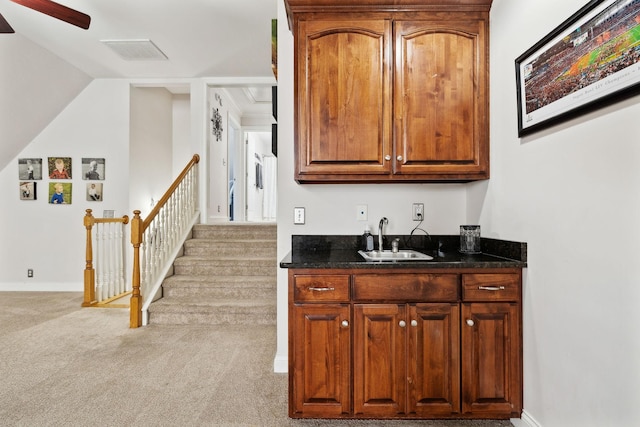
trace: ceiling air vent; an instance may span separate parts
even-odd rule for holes
[[[151,40],[145,39],[135,39],[131,40],[101,40],[101,42],[107,45],[121,57],[126,60],[167,60],[168,58]]]

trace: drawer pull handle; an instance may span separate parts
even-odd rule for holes
[[[478,289],[481,290],[494,291],[505,290],[505,287],[503,286],[479,286]]]
[[[335,288],[331,287],[310,287],[309,290],[313,291],[324,292],[331,291],[335,291]]]
[[[411,320],[411,326],[413,327],[417,327],[418,325],[418,324],[417,320],[413,319],[415,320]]]
[[[475,324],[474,320],[470,319],[467,319],[466,322],[467,325],[470,326],[474,326]]]
[[[399,321],[399,325],[402,329],[403,328],[406,326],[406,322],[404,320],[400,320],[402,321]]]
[[[341,326],[345,328],[349,326],[349,322],[347,320],[343,320],[341,323]]]

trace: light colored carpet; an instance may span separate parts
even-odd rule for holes
[[[203,325],[151,326],[135,329],[128,328],[128,313],[127,309],[81,308],[82,294],[76,293],[2,292],[0,296],[0,426],[296,426],[501,427],[512,426],[508,421],[364,421],[292,420],[287,417],[287,375],[272,373],[276,336],[275,326],[207,326]]]

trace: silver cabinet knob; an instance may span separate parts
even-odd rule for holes
[[[474,326],[475,322],[471,319],[467,319],[466,322],[467,325],[470,326]]]
[[[406,322],[404,320],[400,320],[402,321],[399,321],[399,326],[403,328],[406,326]]]
[[[391,160],[391,156],[389,155],[387,155],[383,158],[387,161]]]
[[[398,156],[397,157],[397,161],[402,161],[403,159],[404,158],[400,155]]]
[[[349,326],[349,322],[346,320],[344,320],[341,322],[341,326],[346,328],[347,327]]]
[[[417,327],[418,324],[417,319],[416,321],[415,319],[411,321],[411,326],[413,327]]]

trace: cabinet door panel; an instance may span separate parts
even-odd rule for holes
[[[410,306],[409,350],[408,357],[408,391],[409,413],[414,413],[420,416],[445,416],[460,413],[460,380],[459,331],[460,327],[459,306],[455,304],[419,304]]]
[[[376,416],[393,416],[405,412],[406,354],[406,309],[404,305],[386,304],[355,304],[354,309],[354,409],[355,415]],[[405,322],[405,326],[401,326],[401,321]]]
[[[474,303],[462,305],[462,355],[463,413],[490,414],[498,416],[519,415],[521,410],[520,322],[517,304],[503,303]]]
[[[291,329],[294,340],[290,340],[293,346],[290,378],[293,392],[290,396],[290,415],[319,416],[337,416],[350,412],[350,321],[348,305],[332,304],[315,305],[311,304],[304,304],[294,306]]]
[[[442,173],[472,173],[485,171],[488,152],[483,149],[488,135],[485,128],[486,100],[484,81],[486,77],[484,50],[484,24],[476,22],[400,21],[395,23],[396,74],[395,79],[396,153],[399,157],[394,169],[399,174]]]
[[[390,163],[383,158],[390,153],[391,118],[389,45],[390,25],[389,20],[362,20],[355,22],[344,20],[322,20],[318,21],[300,21],[298,37],[297,99],[298,119],[297,145],[298,150],[297,175],[312,174],[390,174]]]

